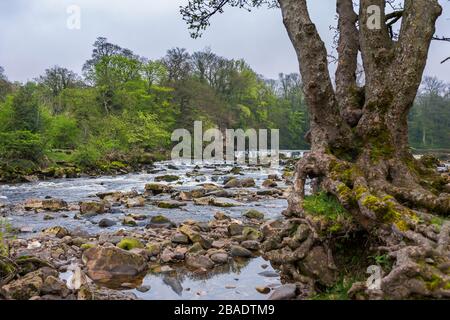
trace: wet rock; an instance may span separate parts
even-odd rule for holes
[[[127,208],[142,207],[145,205],[145,199],[142,197],[138,197],[134,198],[131,198],[127,199],[126,204],[126,206]]]
[[[231,256],[236,257],[243,257],[247,258],[252,257],[252,255],[251,251],[240,246],[235,245],[231,247]]]
[[[250,227],[244,227],[243,231],[242,232],[243,237],[247,240],[255,240],[260,241],[263,239],[263,235],[262,232],[254,228]]]
[[[151,287],[152,286],[147,285],[144,285],[137,287],[136,290],[142,293],[146,293],[146,292],[150,291]]]
[[[246,240],[241,243],[241,246],[247,249],[252,250],[259,250],[260,246],[260,243],[258,241],[254,240]]]
[[[211,255],[210,258],[214,263],[221,264],[225,264],[228,262],[229,256],[227,253],[223,252],[219,252]]]
[[[9,283],[1,288],[1,293],[4,297],[8,299],[23,300],[27,300],[35,296],[41,295],[42,287],[43,289],[45,279],[50,276],[57,277],[58,273],[54,270],[49,268],[43,268],[29,273],[19,279]]]
[[[268,174],[268,179],[272,180],[273,181],[281,181],[281,178],[276,174],[270,174],[269,176]]]
[[[109,289],[104,287],[97,287],[93,285],[85,285],[80,288],[77,295],[78,300],[105,300],[109,301],[136,300],[138,299],[135,294],[127,292],[123,292],[116,290]]]
[[[44,221],[54,220],[55,219],[52,215],[46,214],[43,218]]]
[[[196,269],[200,268],[211,269],[214,267],[214,262],[209,258],[205,256],[201,255],[188,255],[186,259],[186,265],[192,268],[196,268]]]
[[[194,243],[188,250],[189,253],[199,253],[204,251],[203,247],[198,243]]]
[[[24,204],[24,209],[28,211],[31,210],[44,210],[57,212],[58,211],[67,210],[68,204],[63,200],[50,198],[52,199],[46,199],[42,200],[38,199],[28,199]]]
[[[148,228],[164,228],[168,229],[176,226],[175,223],[174,223],[167,218],[161,215],[156,216],[152,217],[150,223],[145,227]]]
[[[163,184],[151,183],[144,186],[147,194],[153,195],[157,195],[165,193],[169,193],[172,192],[172,187]]]
[[[174,175],[161,175],[163,176],[159,176],[155,177],[155,181],[158,182],[164,181],[165,182],[171,182],[178,181],[180,178],[178,176]]]
[[[116,225],[116,222],[112,220],[108,219],[103,219],[99,221],[98,226],[101,228],[108,228],[113,226]]]
[[[211,242],[200,234],[200,233],[192,229],[190,226],[186,225],[182,225],[179,229],[179,231],[188,237],[190,241],[194,243],[198,243],[203,247],[201,248],[207,249],[211,248]]]
[[[144,246],[141,241],[135,238],[125,238],[121,240],[117,245],[118,248],[129,251],[138,248],[144,248]]]
[[[130,226],[133,227],[137,226],[137,223],[135,219],[129,216],[125,216],[123,220],[122,221],[122,225],[126,226]]]
[[[48,276],[45,280],[41,289],[41,294],[51,294],[63,297],[64,298],[68,296],[70,292],[65,283],[61,280],[56,277],[52,276]]]
[[[322,284],[326,286],[330,286],[334,283],[336,275],[335,270],[329,269],[328,256],[324,248],[320,246],[316,246],[310,251],[302,262],[304,271],[306,275],[311,275],[318,279]]]
[[[161,251],[161,245],[158,243],[148,243],[146,246],[147,252],[149,256],[157,256]]]
[[[82,259],[87,268],[87,273],[90,278],[95,281],[105,281],[117,278],[127,278],[131,277],[133,278],[143,273],[147,267],[146,263],[143,257],[139,255],[131,253],[125,250],[115,247],[96,247],[88,250],[83,253]]]
[[[237,236],[242,235],[243,230],[244,228],[241,224],[234,222],[227,227],[228,233],[231,236]]]
[[[266,179],[268,180],[265,180],[262,184],[263,187],[268,188],[274,188],[278,186],[278,184],[274,181],[270,179]]]
[[[210,205],[211,205],[224,208],[231,207],[239,206],[242,204],[234,200],[226,198],[224,198],[218,197],[220,198],[211,197]]]
[[[43,233],[48,235],[52,235],[56,237],[61,239],[65,237],[70,235],[70,233],[66,228],[59,226],[54,226],[56,227],[51,227],[47,229],[44,230]]]
[[[212,201],[213,197],[200,197],[202,198],[193,199],[195,205],[201,205],[205,206],[213,204],[212,203]]]
[[[229,216],[222,212],[216,212],[214,216],[215,219],[220,221],[227,220],[225,221],[229,221],[232,219]]]
[[[181,282],[176,278],[168,276],[167,276],[163,278],[163,282],[171,288],[176,294],[181,296],[183,289]]]
[[[161,258],[160,256],[162,262],[167,263],[171,262],[174,258],[174,253],[169,248],[165,248],[161,254]]]
[[[257,274],[264,277],[275,278],[276,278],[280,276],[277,272],[273,271],[264,271]]]
[[[257,291],[262,294],[269,294],[271,290],[270,288],[264,286],[260,286],[255,288],[256,290]]]
[[[175,234],[174,234],[172,238],[171,239],[172,242],[176,244],[189,244],[189,238],[184,234],[180,232]]]
[[[212,242],[212,247],[215,248],[220,249],[225,247],[226,246],[226,242],[222,240],[217,240]]]
[[[172,209],[179,208],[183,206],[186,206],[187,204],[182,202],[170,200],[166,200],[168,201],[159,201],[157,205],[159,208]]]
[[[287,300],[292,299],[296,297],[296,285],[294,284],[285,284],[287,285],[283,285],[280,287],[275,289],[271,296],[270,295],[269,300]]]
[[[263,213],[257,210],[253,209],[247,211],[242,215],[245,217],[249,219],[263,220],[265,216],[264,215]]]
[[[101,214],[106,212],[105,204],[101,202],[96,202],[90,201],[92,202],[80,202],[80,212],[82,215],[91,214]]]

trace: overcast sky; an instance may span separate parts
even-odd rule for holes
[[[3,66],[10,80],[24,81],[35,78],[51,65],[60,65],[81,73],[81,67],[91,54],[92,44],[98,36],[108,37],[109,41],[130,49],[140,55],[153,59],[161,58],[170,47],[183,47],[191,51],[200,50],[208,46],[217,54],[230,58],[244,58],[255,71],[269,78],[275,78],[280,73],[298,72],[298,66],[295,54],[282,23],[281,12],[277,9],[259,9],[249,13],[243,10],[231,9],[213,19],[212,24],[200,39],[195,40],[190,38],[186,25],[179,13],[179,6],[185,4],[188,0],[0,0],[0,66]],[[335,0],[309,0],[313,18],[326,43],[331,44],[332,34],[329,30],[329,25],[335,25]],[[432,48],[426,73],[450,82],[450,62],[441,66],[440,61],[450,53],[450,44],[434,42]],[[78,5],[81,9],[81,30],[71,30],[67,29],[67,8],[71,5]],[[438,33],[450,35],[450,5],[443,0],[444,14],[438,22]]]

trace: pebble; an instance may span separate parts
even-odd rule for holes
[[[135,289],[138,291],[142,293],[148,292],[151,288],[151,286],[147,285],[141,285],[143,286],[139,286],[139,287]]]

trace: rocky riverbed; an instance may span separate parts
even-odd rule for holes
[[[286,191],[291,183],[294,160],[287,160],[277,169],[259,166],[195,165],[174,165],[169,162],[156,163],[153,169],[140,173],[90,178],[66,179],[0,186],[0,213],[11,225],[14,238],[9,239],[10,266],[3,260],[3,265],[12,269],[14,277],[7,278],[3,269],[0,295],[6,299],[269,299],[289,298],[295,295],[295,286],[283,285],[279,275],[261,256],[260,245],[281,223],[281,212],[286,206]]]

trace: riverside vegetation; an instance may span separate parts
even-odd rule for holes
[[[83,78],[62,67],[51,67],[35,80],[24,84],[10,82],[0,66],[0,181],[32,181],[38,178],[75,177],[81,174],[123,173],[137,170],[155,161],[167,158],[171,146],[170,135],[175,128],[191,129],[195,120],[203,121],[205,129],[212,127],[231,128],[280,129],[280,148],[285,149],[307,149],[308,145],[303,137],[309,131],[309,117],[301,88],[302,82],[298,74],[280,74],[278,80],[265,79],[254,71],[245,61],[229,59],[218,56],[208,49],[190,54],[182,48],[170,49],[165,57],[152,61],[108,41],[104,38],[98,38],[94,45],[91,59],[83,65]],[[416,103],[410,114],[410,140],[412,147],[420,149],[449,149],[450,95],[449,85],[434,78],[426,78]]]

